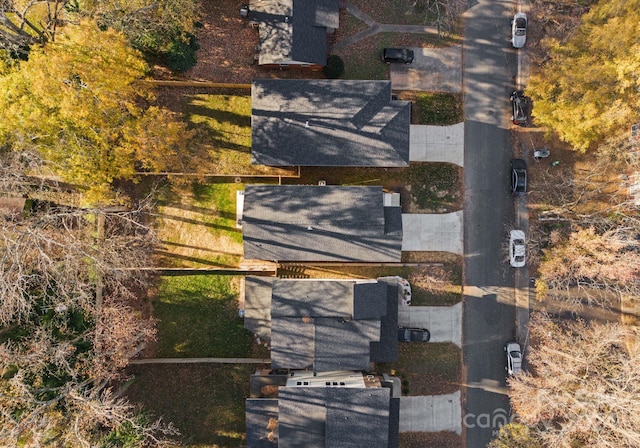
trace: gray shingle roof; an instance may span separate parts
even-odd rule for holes
[[[245,277],[245,297],[250,299],[245,301],[244,327],[265,341],[271,340],[271,305],[272,285],[275,278],[251,276]]]
[[[281,185],[246,185],[244,196],[243,225],[244,258],[251,259],[286,261],[346,261],[401,262],[402,232],[401,207],[384,207],[382,187],[328,186]]]
[[[260,53],[259,64],[274,64],[290,62],[296,62],[325,65],[327,57],[327,28],[338,28],[339,20],[339,6],[337,0],[263,0],[252,5],[251,17],[260,23],[259,30]]]
[[[252,91],[252,163],[273,166],[353,166],[376,167],[404,167],[409,165],[409,134],[411,115],[411,102],[391,100],[391,81],[331,80],[264,80],[253,80]]]
[[[390,388],[347,389],[327,388],[327,394],[326,439],[325,446],[335,448],[356,448],[369,447],[384,448],[388,447],[390,416],[389,410],[390,404]]]
[[[352,280],[319,280],[271,279],[272,295],[271,301],[264,300],[266,295],[264,288],[268,283],[263,278],[247,277],[246,281],[245,306],[247,310],[263,307],[260,316],[261,322],[271,325],[268,329],[271,345],[271,368],[306,369],[311,368],[319,372],[338,370],[369,370],[370,361],[391,362],[397,360],[397,323],[398,287],[395,279],[381,279],[375,283]],[[247,323],[247,319],[255,319],[254,313],[245,313],[245,328],[254,329],[257,323]],[[265,313],[269,315],[269,320],[264,318]],[[262,334],[268,333],[262,328]]]
[[[388,446],[390,423],[390,388],[332,388],[286,387],[280,389],[279,402],[279,444],[288,447],[310,447],[355,448],[369,447],[384,448]]]
[[[271,418],[271,422],[277,421],[279,412],[278,405],[278,399],[247,399],[245,403],[246,429],[246,446],[254,448],[273,448],[278,447],[278,428],[276,424],[275,428],[275,432],[272,433],[273,439],[269,441],[269,434],[271,431],[268,427]]]

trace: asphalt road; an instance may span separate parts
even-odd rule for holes
[[[508,128],[510,115],[508,97],[514,86],[517,67],[516,55],[509,42],[510,20],[516,6],[510,1],[485,0],[474,4],[465,14],[465,34],[463,54],[463,87],[465,102],[465,195],[464,216],[465,290],[463,320],[463,354],[466,367],[466,399],[463,421],[467,447],[485,447],[510,416],[509,400],[506,394],[504,345],[515,337],[514,274],[508,263],[505,240],[514,220],[514,201],[509,192],[509,171],[512,149]]]

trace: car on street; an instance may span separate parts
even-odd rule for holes
[[[527,190],[527,171],[526,162],[522,159],[513,159],[511,163],[511,190],[513,196],[521,196],[525,194]]]
[[[515,342],[509,342],[505,347],[506,356],[507,360],[507,364],[506,368],[508,375],[516,375],[521,373],[522,367],[522,356],[521,349],[519,344]]]
[[[510,265],[517,268],[524,267],[526,262],[525,255],[526,251],[525,240],[525,233],[521,230],[511,230],[510,233],[509,247],[509,251]]]
[[[429,330],[420,328],[414,328],[398,327],[398,341],[409,342],[428,342],[430,339],[430,334]]]
[[[386,63],[400,63],[409,64],[413,62],[414,58],[414,51],[409,49],[403,48],[384,48],[381,55],[381,60]]]
[[[512,107],[512,114],[511,119],[513,123],[517,125],[524,126],[527,124],[528,118],[529,103],[528,99],[524,94],[523,90],[514,90],[510,96],[510,100]]]
[[[511,24],[512,24],[512,38],[511,40],[513,47],[519,49],[524,47],[526,42],[527,24],[527,17],[525,13],[520,12],[515,14]]]

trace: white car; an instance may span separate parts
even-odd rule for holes
[[[521,349],[519,344],[515,342],[509,342],[505,347],[506,356],[507,360],[507,365],[506,370],[509,375],[516,375],[521,373],[522,356]]]
[[[525,240],[525,233],[521,230],[511,230],[510,233],[509,248],[509,252],[510,262],[511,266],[517,268],[524,267],[526,262],[525,255],[526,251]]]
[[[514,48],[523,48],[526,42],[527,24],[527,18],[525,13],[520,12],[516,13],[512,21],[512,37],[511,41]]]

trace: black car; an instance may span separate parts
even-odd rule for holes
[[[514,196],[520,196],[526,194],[527,184],[527,177],[526,162],[522,159],[513,159],[511,163],[511,191]]]
[[[410,328],[398,327],[398,341],[409,342],[428,342],[430,339],[430,333],[427,329],[415,328]]]
[[[514,90],[511,95],[510,99],[512,106],[512,122],[517,125],[523,126],[527,124],[528,119],[528,115],[529,103],[528,99],[521,90]]]
[[[414,58],[414,51],[409,49],[401,48],[386,48],[382,50],[381,60],[386,63],[400,63],[409,64],[413,62]]]

